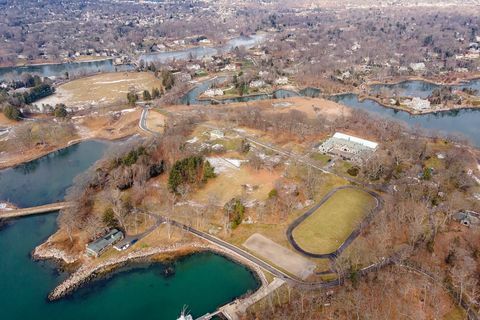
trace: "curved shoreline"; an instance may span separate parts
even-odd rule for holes
[[[432,114],[452,112],[452,111],[469,110],[476,110],[480,109],[480,105],[478,106],[462,106],[458,108],[446,108],[428,111],[416,111],[384,103],[378,98],[368,95],[363,96],[359,94],[351,92],[345,94],[352,94],[357,96],[359,102],[364,102],[365,100],[369,100],[373,101],[377,103],[382,107],[398,111],[402,111],[407,113],[413,116],[419,116]],[[338,95],[343,95],[342,93]]]
[[[476,80],[480,79],[480,74],[476,73],[478,74],[473,75],[460,79],[458,79],[452,82],[441,82],[426,78],[422,77],[407,77],[403,79],[393,80],[390,82],[384,82],[376,80],[370,81],[365,82],[365,85],[369,86],[376,85],[395,85],[411,81],[420,81],[431,84],[439,86],[452,86],[464,84],[467,82]]]
[[[0,69],[15,68],[22,68],[35,67],[42,66],[61,65],[75,63],[84,63],[99,62],[103,61],[114,60],[114,57],[105,57],[101,59],[94,59],[77,61],[75,60],[73,61],[55,62],[37,63],[21,65],[9,66],[0,66]]]
[[[118,269],[131,263],[137,263],[143,260],[150,262],[159,261],[164,261],[167,259],[156,260],[155,257],[164,254],[171,254],[177,259],[184,256],[205,251],[213,252],[242,265],[248,269],[256,279],[258,283],[258,287],[252,294],[268,284],[262,271],[230,254],[212,246],[196,243],[186,245],[182,244],[180,245],[176,244],[168,247],[160,247],[143,250],[133,251],[126,255],[121,257],[112,258],[97,265],[83,265],[56,287],[48,294],[48,300],[53,301],[58,300],[72,293],[79,288],[85,285],[93,279],[102,277]]]
[[[0,171],[12,168],[15,168],[19,166],[29,162],[34,161],[47,156],[51,154],[65,149],[78,144],[89,141],[96,141],[105,143],[119,141],[131,137],[136,134],[130,134],[122,137],[118,137],[110,139],[106,138],[86,137],[71,140],[66,143],[47,151],[47,150],[41,152],[33,156],[19,161],[12,164],[9,164],[4,166],[3,163],[0,163]]]

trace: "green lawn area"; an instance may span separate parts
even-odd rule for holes
[[[311,158],[317,161],[321,162],[321,164],[326,165],[331,158],[327,155],[321,153],[315,152],[310,155]]]
[[[298,245],[303,249],[309,252],[317,254],[327,254],[335,251],[348,237],[370,210],[374,208],[375,204],[375,200],[371,195],[364,191],[352,188],[346,188],[338,191],[334,194],[317,210],[297,227],[293,231],[293,236]]]

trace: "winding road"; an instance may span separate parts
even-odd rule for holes
[[[246,251],[238,247],[209,234],[198,230],[174,220],[167,220],[170,224],[192,234],[217,246],[222,249],[227,251],[246,260],[250,263],[266,271],[292,285],[306,289],[320,289],[331,288],[340,285],[345,281],[341,277],[331,281],[309,282],[304,281],[294,278],[273,266],[258,258]],[[373,264],[358,271],[358,275],[362,276],[371,271],[377,270],[385,266],[394,263],[397,259],[395,255],[389,258],[383,259],[377,263]]]

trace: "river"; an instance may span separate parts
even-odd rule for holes
[[[353,94],[344,94],[330,97],[332,100],[355,109],[359,109],[370,112],[385,118],[402,121],[412,127],[420,127],[438,133],[445,135],[460,135],[468,139],[477,146],[480,146],[480,109],[465,109],[421,115],[412,115],[406,112],[384,107],[375,101],[368,99],[360,102],[357,95]]]
[[[443,135],[459,135],[473,142],[476,146],[480,146],[480,109],[465,109],[420,115],[412,115],[406,112],[384,107],[375,101],[368,99],[360,102],[356,94],[343,94],[327,97],[334,101],[353,108],[370,112],[385,118],[401,121],[413,127],[419,126],[432,132],[439,133]],[[395,89],[403,95],[408,96],[426,97],[439,86],[422,81],[415,80],[394,84],[375,85],[371,87],[373,92],[379,92],[385,89],[391,90]],[[285,98],[295,96],[305,96],[316,97],[320,95],[321,90],[313,88],[307,88],[298,92],[281,89],[276,91],[272,94],[262,94],[226,99],[216,100],[222,103],[244,102],[275,98]],[[185,94],[179,101],[180,104],[188,104],[211,105],[212,99],[199,99],[199,96],[215,82],[220,83],[226,79],[224,76],[219,78],[208,80],[201,83]],[[464,87],[472,88],[480,91],[480,79],[475,79],[461,85],[462,89]]]
[[[128,65],[121,65],[115,66],[112,59],[106,59],[105,60],[50,64],[45,64],[21,66],[9,67],[0,67],[0,80],[11,79],[16,79],[20,77],[22,73],[37,74],[44,77],[64,77],[66,71],[72,76],[82,76],[97,73],[124,71],[132,70],[134,66]],[[148,64],[151,62],[159,62],[163,63],[173,59],[180,60],[185,60],[191,57],[201,58],[208,57],[221,53],[223,51],[229,51],[234,48],[242,46],[248,49],[264,41],[267,35],[263,34],[256,34],[251,36],[241,36],[228,40],[224,45],[217,47],[207,47],[203,46],[195,47],[183,50],[159,52],[144,54],[139,57],[139,61],[142,60]]]
[[[139,60],[143,60],[147,64],[154,62],[159,62],[164,63],[174,59],[179,60],[185,60],[191,57],[198,59],[212,56],[224,52],[232,50],[233,48],[242,46],[248,49],[264,41],[266,34],[256,34],[248,37],[244,36],[237,37],[229,40],[223,46],[217,47],[209,47],[203,46],[195,47],[183,50],[159,52],[144,54],[140,56]]]
[[[3,319],[101,319],[131,319],[139,316],[143,319],[176,319],[184,304],[188,305],[194,317],[215,311],[218,307],[258,287],[258,282],[249,269],[226,258],[212,253],[200,253],[176,260],[173,264],[176,273],[168,278],[163,276],[165,265],[159,263],[138,265],[134,264],[113,273],[106,279],[95,281],[78,290],[68,297],[56,302],[48,302],[46,298],[49,292],[68,275],[58,272],[51,262],[34,262],[28,254],[56,230],[56,212],[45,215],[28,217],[10,221],[0,231],[0,290],[3,294],[0,304]],[[87,141],[67,148],[15,168],[0,171],[0,200],[8,200],[21,206],[38,205],[63,199],[66,188],[70,186],[74,177],[84,171],[102,156],[109,144],[98,141]]]
[[[410,80],[392,84],[375,84],[370,86],[370,89],[373,94],[380,93],[383,91],[396,92],[398,96],[415,97],[419,97],[424,99],[431,95],[434,90],[442,87],[443,86],[431,83],[420,80]],[[454,85],[450,87],[458,89],[469,88],[477,90],[477,95],[480,94],[480,79],[474,79],[459,85]]]
[[[37,74],[43,77],[64,77],[66,72],[68,72],[70,76],[83,76],[98,73],[125,71],[131,70],[134,68],[129,65],[121,65],[115,66],[112,59],[104,59],[106,60],[78,62],[51,64],[43,64],[22,66],[10,67],[0,67],[0,80],[18,79],[22,73]]]

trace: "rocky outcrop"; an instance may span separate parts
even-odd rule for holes
[[[80,259],[78,256],[70,254],[61,249],[55,247],[55,246],[51,241],[52,237],[49,237],[45,242],[35,248],[32,255],[35,260],[44,260],[51,259],[67,264],[71,264],[76,262]]]

